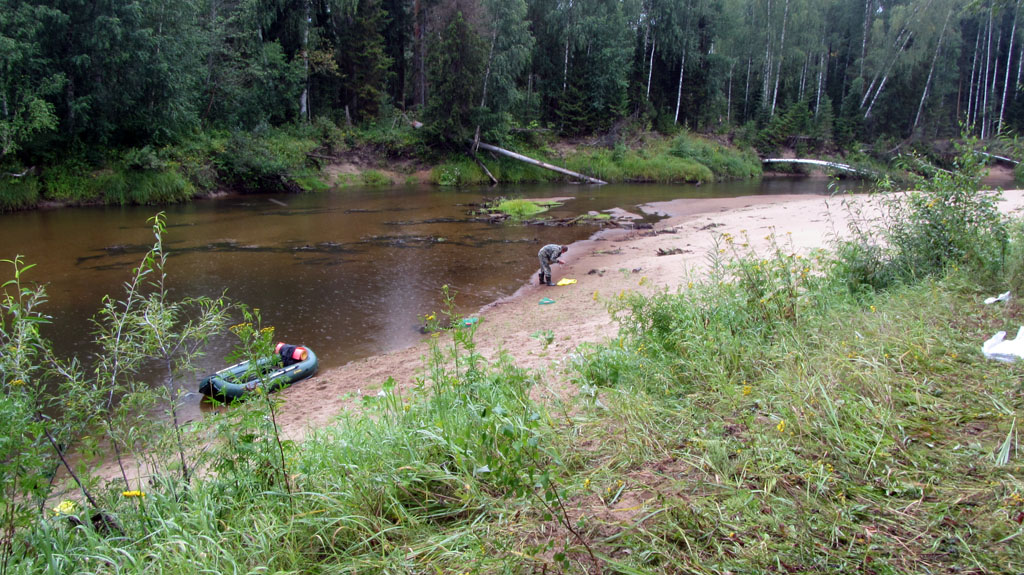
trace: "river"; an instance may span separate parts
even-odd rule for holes
[[[499,197],[573,197],[544,215],[557,218],[618,208],[639,214],[643,203],[681,198],[713,198],[773,194],[827,194],[828,179],[777,179],[700,185],[556,185],[455,189],[424,186],[344,188],[320,194],[239,196],[204,200],[160,208],[143,206],[66,208],[0,215],[0,260],[21,255],[26,263],[35,264],[24,279],[45,284],[49,299],[42,311],[53,317],[44,332],[61,356],[77,355],[86,362],[92,353],[93,318],[104,296],[123,297],[123,286],[154,240],[150,219],[161,210],[167,215],[164,247],[169,256],[166,270],[172,298],[227,295],[232,300],[260,309],[264,325],[273,325],[278,340],[312,347],[324,369],[413,344],[422,336],[418,330],[421,316],[440,310],[442,285],[453,288],[460,311],[470,313],[490,302],[513,293],[537,271],[537,250],[546,243],[568,243],[594,235],[598,228],[588,225],[564,227],[488,223],[473,215],[485,201]],[[191,393],[203,375],[222,367],[235,339],[229,334],[214,339],[199,365],[199,373],[178,383]],[[12,277],[10,263],[0,267],[0,283]],[[193,392],[184,403],[198,406],[199,398]]]

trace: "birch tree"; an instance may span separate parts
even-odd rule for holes
[[[1003,122],[1006,108],[1007,96],[1010,90],[1009,83],[1011,68],[1011,60],[1013,52],[1015,34],[1017,26],[1017,19],[1020,9],[1020,0],[1014,4],[1013,15],[1013,20],[1010,38],[1007,48],[1006,64],[1005,69],[1005,76],[999,115],[997,131],[1000,135],[1003,131]]]
[[[937,38],[935,51],[931,63],[926,81],[923,89],[922,94],[911,130],[912,133],[918,126],[924,106],[934,74],[935,68],[940,56],[943,42],[950,18],[953,12],[953,8],[951,5],[947,11],[944,21],[942,29]]]

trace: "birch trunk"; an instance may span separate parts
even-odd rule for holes
[[[1020,0],[1018,0],[1015,6],[1015,13],[1008,46],[1004,85],[998,123],[997,134],[1002,133],[1004,114],[1006,106],[1006,98],[1009,91],[1009,81],[1011,66],[1011,61],[1013,50],[1013,45],[1017,21],[1017,17],[1019,13]]]
[[[888,76],[887,74],[882,80],[872,100],[865,113],[864,118],[867,119],[870,115],[871,111],[877,100],[878,96],[882,91],[887,80]]]
[[[913,36],[913,31],[909,29],[907,24],[904,24],[896,36],[893,42],[893,48],[895,48],[895,52],[891,60],[876,73],[869,87],[865,92],[859,107],[862,109],[870,96],[874,87],[880,76],[887,77],[892,67],[906,48],[910,40]],[[912,14],[910,20],[914,20],[914,16],[919,12],[928,10],[933,0],[927,0],[921,5],[915,6]],[[881,91],[881,83],[878,90]]]
[[[799,91],[798,100],[801,101],[804,99],[804,96],[806,84],[806,79],[809,61],[810,59],[810,54],[808,53],[805,57],[805,61],[802,68],[799,86]]]
[[[496,153],[533,165],[581,179],[594,184],[607,184],[604,181],[556,166],[527,157],[496,146],[480,142],[478,145],[480,149]]]
[[[903,42],[885,68],[881,81],[872,95],[870,90],[865,93],[865,97],[862,101],[861,108],[869,95],[871,97],[871,102],[866,112],[864,117],[867,118],[877,99],[883,89],[891,70],[913,37],[913,33],[904,29],[900,33],[906,32],[906,36],[903,38]],[[871,86],[874,87],[874,79]],[[898,36],[897,39],[898,41],[901,36]]]
[[[492,40],[488,56],[484,79],[483,80],[482,95],[480,105],[482,109],[485,105],[489,78],[491,71],[493,60],[494,49],[495,49],[498,32],[496,26],[492,33]]]
[[[1024,42],[1022,42],[1018,59],[1018,65],[1015,85],[1014,92],[1014,97],[1011,102],[1016,100],[1016,94],[1020,85],[1021,79],[1022,69],[1022,65],[1024,65]]]
[[[567,79],[569,56],[569,48],[570,42],[568,36],[568,30],[567,35],[565,43],[564,52],[563,77],[563,85],[562,83],[563,95],[567,88]]]
[[[858,77],[863,78],[864,74],[864,68],[866,56],[866,49],[870,28],[873,0],[865,0],[865,7],[864,24],[862,38],[862,46],[860,60],[860,68],[858,73]]]
[[[1002,31],[1000,28],[997,40],[995,51],[993,55],[991,88],[990,88],[989,92],[992,98],[992,108],[991,112],[994,113],[994,109],[996,96],[996,91],[998,76],[998,56],[1001,46],[1001,37]],[[991,136],[992,124],[993,120],[990,118],[987,123],[986,128],[986,133]],[[986,111],[989,111],[989,107],[986,105]]]
[[[309,99],[309,56],[308,51],[309,29],[311,25],[311,0],[306,0],[304,8],[304,14],[302,30],[302,48],[304,79],[303,89],[300,96],[300,115],[303,119],[308,120],[310,116],[308,97]]]
[[[1024,42],[1022,42],[1020,52],[1018,59],[1018,66],[1015,84],[1014,94],[1017,90],[1016,86],[1020,86],[1022,71],[1022,65],[1024,65]]]
[[[727,106],[726,125],[731,125],[731,95],[733,83],[733,74],[735,63],[730,65],[728,77],[727,100]]]
[[[765,21],[769,24],[766,29],[765,54],[762,81],[762,106],[767,106],[768,102],[768,95],[770,83],[772,62],[771,51],[772,38],[771,27],[771,0],[767,0],[766,15]]]
[[[949,19],[952,13],[952,7],[947,13],[942,30],[938,39],[936,48],[920,101],[916,116],[911,131],[911,135],[916,129],[919,123],[925,101],[926,100],[936,64],[940,53],[942,44]]]
[[[651,45],[650,60],[649,65],[648,78],[645,97],[649,101],[649,96],[652,78],[653,70],[653,59],[655,54],[656,38],[652,38]]]
[[[972,130],[974,123],[974,88],[976,79],[976,75],[980,43],[981,29],[976,36],[976,41],[972,66],[969,84],[967,107],[967,124]]]
[[[681,106],[681,96],[684,76],[686,55],[686,49],[684,48],[682,52],[681,63],[681,67],[677,92],[677,101],[674,120],[674,124],[678,124],[678,120]]]
[[[748,64],[746,73],[744,95],[743,121],[746,121],[748,112],[749,96],[750,75],[752,63],[752,58],[748,55]]]
[[[643,59],[641,63],[641,71],[644,64],[649,64],[646,60],[648,54],[647,50],[649,43],[653,43],[651,31],[650,12],[648,2],[644,2],[643,9],[644,22],[645,26],[644,29],[643,50],[642,55]],[[651,71],[649,67],[649,72],[645,96],[645,100],[649,100],[649,95],[651,79]],[[650,53],[650,68],[653,63],[653,46]]]
[[[819,70],[816,94],[815,109],[815,116],[817,119],[820,108],[822,88],[824,72],[827,67],[828,57],[828,51],[826,47],[826,54],[819,54]]]
[[[483,81],[481,101],[479,108],[484,108],[486,101],[488,83],[493,61],[493,55],[496,44],[497,34],[498,36],[497,26],[492,30],[492,40],[489,52]],[[477,124],[475,131],[473,147],[472,148],[472,153],[476,158],[476,152],[479,141],[481,126]],[[477,161],[490,178],[495,185],[497,181],[478,158]]]
[[[980,110],[981,114],[981,130],[980,134],[982,139],[986,137],[988,98],[988,87],[991,65],[991,49],[993,9],[990,3],[990,10],[988,24],[986,58],[984,76],[981,88],[983,94],[982,103]]]

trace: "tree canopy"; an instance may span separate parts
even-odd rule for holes
[[[638,120],[654,128],[725,132],[763,128],[786,117],[808,116],[786,136],[841,146],[854,142],[960,135],[962,124],[982,139],[1018,131],[1024,122],[1020,89],[1024,36],[1018,32],[1020,0],[389,0],[96,0],[8,0],[0,14],[0,163],[21,166],[59,156],[69,149],[146,147],[181,140],[202,129],[248,130],[320,118],[369,125],[398,110],[423,119],[436,139],[453,143],[477,131],[498,142],[515,127],[542,126],[568,136],[606,130],[625,119]],[[779,141],[757,141],[759,146],[779,145]]]

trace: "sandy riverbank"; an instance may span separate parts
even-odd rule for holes
[[[706,264],[716,238],[725,233],[747,238],[752,248],[762,253],[769,248],[772,236],[786,249],[801,253],[828,246],[833,239],[847,236],[850,213],[842,197],[800,196],[753,196],[723,199],[684,199],[647,205],[644,209],[668,215],[651,230],[613,230],[572,245],[563,258],[565,266],[553,266],[554,280],[569,278],[579,280],[573,285],[561,287],[537,286],[536,275],[514,295],[480,309],[476,340],[480,352],[493,359],[500,350],[512,355],[520,366],[541,370],[543,377],[538,394],[564,396],[574,393],[566,378],[565,359],[582,343],[603,341],[615,335],[617,328],[606,309],[606,300],[626,290],[648,293],[685,286]],[[278,420],[286,437],[301,439],[307,430],[327,424],[345,410],[357,407],[362,396],[375,393],[389,376],[401,387],[411,386],[424,367],[428,346],[427,337],[415,346],[333,368],[280,393],[286,401]],[[1024,207],[1024,190],[1003,191],[1002,210],[1020,216]],[[554,333],[553,343],[546,348],[534,334],[547,329]],[[533,248],[524,249],[523,258],[536,258]],[[552,305],[537,304],[544,297],[556,300]],[[682,250],[672,255],[658,255],[660,251]]]

